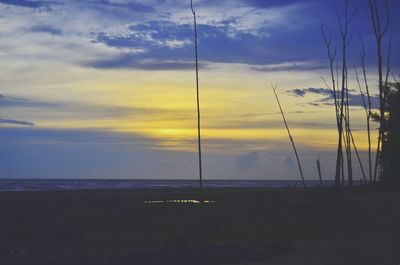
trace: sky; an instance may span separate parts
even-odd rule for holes
[[[0,178],[117,178],[140,179],[198,179],[196,100],[194,61],[193,19],[189,1],[179,0],[0,0]],[[331,0],[235,0],[225,1],[195,0],[199,39],[200,89],[204,169],[204,179],[300,179],[294,156],[270,84],[275,84],[296,143],[307,179],[317,179],[316,159],[321,158],[323,178],[333,179],[337,136],[332,98],[321,77],[329,79],[329,63],[321,32],[321,24],[331,33],[333,47],[340,47],[338,20],[344,13],[344,2]],[[350,25],[351,39],[348,52],[350,100],[353,132],[362,160],[366,163],[365,115],[354,72],[359,71],[361,38],[366,45],[366,68],[375,106],[377,77],[375,44],[367,1],[352,0],[349,6],[349,13],[357,12]],[[391,13],[389,30],[392,35],[391,69],[394,76],[400,72],[400,17]],[[389,10],[400,10],[400,1],[389,0]],[[361,178],[358,162],[354,159],[356,178]],[[389,43],[387,37],[383,42],[386,51]]]

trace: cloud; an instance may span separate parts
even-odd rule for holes
[[[66,62],[86,67],[105,69],[182,70],[186,66],[180,62],[190,62],[193,56],[193,30],[192,19],[188,3],[181,1],[160,1],[156,0],[142,1],[109,0],[67,1],[0,0],[11,5],[33,7],[23,9],[3,11],[1,15],[7,21],[7,28],[3,40],[7,41],[7,37],[21,36],[14,42],[31,44],[29,50],[25,45],[17,50],[12,43],[2,48],[9,51],[9,59],[26,61],[27,51],[33,51],[28,56],[35,54],[39,60],[48,60],[51,51],[58,51],[52,55],[52,60]],[[305,71],[318,70],[326,67],[326,54],[320,34],[320,24],[322,20],[333,27],[337,26],[334,14],[336,10],[340,12],[342,6],[334,2],[328,3],[312,0],[293,1],[295,0],[272,1],[250,0],[212,1],[207,0],[195,2],[198,15],[199,53],[201,62],[242,63],[254,66],[250,70],[271,72],[278,71]],[[359,22],[353,26],[357,32],[370,33],[369,23],[365,23],[364,13]],[[41,6],[52,6],[63,5],[44,16],[31,9]],[[358,46],[354,45],[356,52],[349,52],[349,64],[359,62],[358,53]],[[49,33],[50,40],[37,39],[29,33]],[[160,61],[160,66],[141,63],[146,60]],[[366,41],[367,54],[371,54],[373,45]],[[333,16],[334,24],[324,20]],[[399,61],[394,53],[393,63]],[[357,5],[361,5],[361,1],[355,0]]]
[[[122,69],[151,70],[157,71],[164,70],[194,70],[194,61],[166,61],[144,60],[138,60],[135,55],[126,55],[124,56],[119,56],[112,58],[95,60],[88,62],[84,62],[83,65],[95,68],[102,69]],[[199,69],[211,68],[207,63],[199,63]]]
[[[52,102],[47,101],[30,99],[26,98],[17,97],[0,95],[0,108],[21,108],[19,107],[28,108],[54,108],[59,107],[59,104]]]
[[[323,97],[312,101],[307,104],[313,106],[328,105],[334,105],[334,99],[332,93],[329,89],[323,88],[314,88],[310,87],[310,88],[295,89],[287,90],[288,94],[300,97],[304,97],[307,95],[318,95]],[[358,93],[353,93],[356,91],[350,90],[348,95],[349,105],[357,107],[364,107],[362,96]],[[379,95],[371,95],[372,108],[379,108]],[[339,98],[342,92],[337,92]],[[366,101],[366,96],[364,96]]]
[[[246,171],[255,166],[259,161],[260,160],[259,155],[257,152],[252,152],[250,153],[242,154],[234,160],[234,163],[239,171]]]
[[[48,2],[44,1],[34,0],[0,0],[0,3],[2,3],[4,4],[18,6],[30,8],[37,8],[44,7],[48,5]]]
[[[121,51],[120,56],[104,57],[98,60],[83,63],[83,65],[104,69],[124,68],[156,70],[163,69],[171,69],[180,70],[186,68],[186,63],[182,64],[182,62],[193,62],[193,25],[189,24],[183,24],[167,21],[151,21],[144,23],[130,26],[127,32],[117,34],[102,32],[95,34],[94,43],[102,43],[110,47]],[[260,67],[265,64],[275,62],[274,57],[269,57],[267,53],[270,50],[263,48],[263,42],[268,38],[264,36],[258,36],[240,31],[232,32],[232,28],[226,20],[220,23],[215,25],[198,24],[198,29],[200,61],[207,62],[214,62],[237,63],[256,64],[261,65],[255,70],[264,71],[270,70],[267,65],[265,68]],[[295,64],[276,66],[283,70],[290,68],[297,67],[295,62]],[[306,67],[304,63],[300,62],[296,64]],[[123,52],[132,48],[134,52]],[[159,62],[159,67],[152,62]],[[174,62],[165,65],[165,62]]]
[[[6,118],[14,119],[23,116],[29,120],[35,120],[37,125],[41,123],[39,121],[55,122],[60,121],[73,121],[77,122],[86,120],[91,122],[102,121],[118,121],[125,120],[150,121],[155,122],[169,120],[185,121],[195,119],[195,111],[191,112],[184,109],[176,108],[168,108],[129,106],[124,106],[90,103],[91,102],[68,101],[56,101],[41,99],[16,98],[8,96],[4,96],[0,98],[0,111],[3,107],[4,113],[10,115]]]
[[[141,2],[120,2],[104,0],[100,0],[97,2],[95,2],[96,4],[123,9],[129,10],[129,11],[145,13],[154,12],[155,10],[154,8],[148,5],[140,3]]]
[[[128,107],[102,104],[97,104],[85,102],[67,101],[56,101],[41,99],[33,99],[9,96],[0,95],[0,108],[11,117],[6,117],[12,120],[16,118],[12,117],[14,116],[18,117],[22,115],[38,121],[49,119],[53,121],[60,120],[65,120],[66,116],[68,119],[77,121],[82,120],[105,119],[116,119],[130,117],[141,118],[149,116],[153,117],[154,116],[159,117],[159,119],[165,119],[165,116],[170,116],[179,117],[179,119],[188,119],[180,110],[168,110],[156,108],[137,107],[133,106]]]
[[[295,4],[297,4],[301,2],[306,3],[311,1],[307,0],[274,0],[270,1],[260,0],[244,0],[243,2],[252,6],[259,8],[268,8],[280,6],[285,6]]]
[[[326,68],[326,64],[318,61],[311,61],[307,60],[305,61],[301,61],[285,62],[274,64],[261,65],[251,66],[250,69],[258,71],[268,72],[287,71],[304,71],[317,70],[324,69]]]
[[[62,34],[62,30],[58,28],[57,28],[50,26],[43,25],[39,26],[35,26],[30,29],[32,33],[33,32],[44,33],[48,33],[52,35],[60,35]]]
[[[288,92],[288,93],[296,96],[303,97],[307,94],[317,94],[326,96],[330,96],[331,94],[330,90],[329,89],[321,88],[313,88],[312,87],[308,88],[298,89],[298,88],[286,91]]]
[[[25,121],[16,120],[8,119],[0,119],[0,124],[6,124],[17,125],[34,126],[35,124],[31,122]]]

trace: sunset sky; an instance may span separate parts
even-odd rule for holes
[[[189,1],[179,0],[0,0],[0,178],[86,178],[197,179],[196,131],[197,127],[192,16]],[[315,160],[320,156],[325,179],[333,179],[335,148],[337,137],[332,99],[320,76],[329,78],[328,60],[320,29],[322,23],[331,29],[334,45],[340,46],[336,14],[343,15],[344,1],[324,0],[236,0],[222,1],[198,0],[194,2],[198,18],[199,47],[204,169],[204,179],[299,179],[298,173],[290,144],[270,84],[277,84],[279,95],[300,154],[307,180],[317,178]],[[368,77],[374,96],[376,92],[376,54],[367,0],[352,0],[350,6],[351,11],[358,9],[350,28],[353,36],[349,49],[349,81],[352,124],[356,141],[364,159],[366,152],[365,116],[354,75],[354,67],[359,67],[360,35],[366,44]],[[400,72],[400,1],[392,0],[390,4],[393,41],[392,67],[395,74]],[[357,178],[361,178],[358,165],[354,159]]]

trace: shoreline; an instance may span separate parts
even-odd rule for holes
[[[63,179],[0,179],[0,192],[13,191],[17,192],[24,191],[42,191],[83,190],[138,190],[147,189],[151,190],[168,189],[199,189],[199,184],[198,180],[115,180],[111,179],[99,180],[77,179],[73,180]],[[202,186],[206,189],[276,189],[303,189],[301,182],[297,180],[205,180]],[[313,180],[308,180],[306,189],[321,188],[319,181]],[[333,181],[324,181],[324,188],[329,188],[334,186]],[[358,187],[358,182],[353,186]]]

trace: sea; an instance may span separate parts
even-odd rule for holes
[[[116,190],[157,189],[172,188],[176,189],[183,188],[199,188],[199,180],[149,180],[115,179],[0,179],[0,192],[46,191],[75,190]],[[302,182],[298,180],[203,180],[203,186],[207,188],[270,188],[274,189],[285,188],[303,188]],[[306,187],[319,187],[321,183],[317,180],[306,180]],[[324,181],[324,186],[334,186],[334,181]]]

